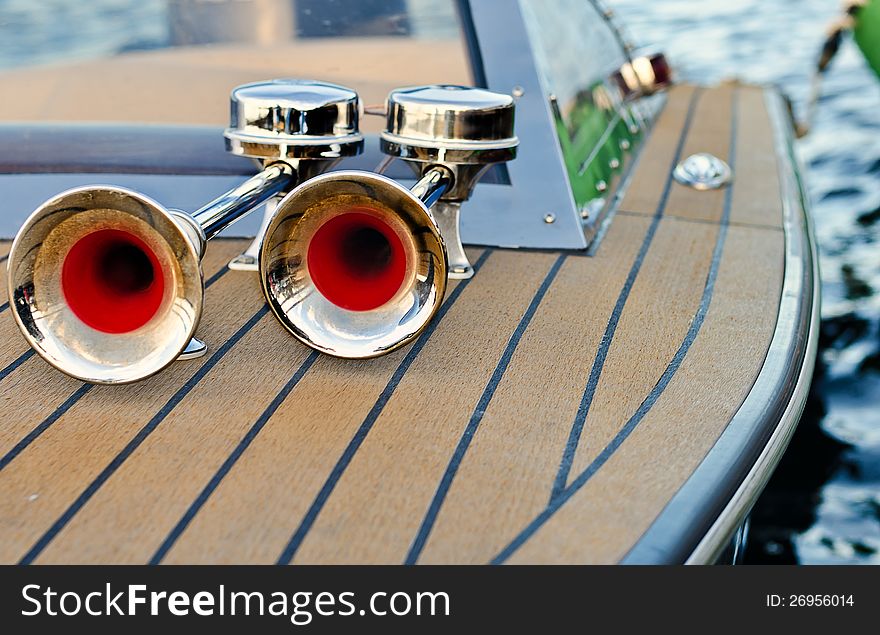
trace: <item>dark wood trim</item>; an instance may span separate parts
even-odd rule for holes
[[[222,128],[212,126],[87,123],[59,124],[39,124],[23,122],[0,124],[0,174],[77,173],[176,175],[181,176],[211,175],[215,176],[250,175],[257,173],[258,165],[249,159],[226,153]],[[377,137],[372,135],[367,138],[365,153],[342,161],[339,167],[373,171],[383,158],[379,150]],[[385,173],[392,178],[412,178],[412,171],[398,161]],[[482,182],[498,182],[497,175],[491,171]]]
[[[0,173],[11,174],[34,173],[108,173],[202,175],[249,175],[256,172],[256,164],[247,159],[230,155],[225,150],[221,128],[205,126],[135,125],[123,124],[54,124],[0,123]]]

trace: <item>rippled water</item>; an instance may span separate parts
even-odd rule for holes
[[[851,41],[844,47],[827,76],[812,132],[798,144],[806,170],[821,257],[823,285],[823,316],[820,361],[807,411],[787,455],[754,511],[747,562],[880,563],[880,323],[880,185],[880,86]],[[827,24],[840,13],[837,0],[611,0],[633,42],[666,51],[683,79],[708,83],[731,77],[780,85],[803,113],[812,67]],[[168,45],[167,0],[0,0],[0,68],[92,57]]]
[[[169,35],[166,0],[0,0],[0,68],[99,57],[131,50],[160,47],[167,43]]]

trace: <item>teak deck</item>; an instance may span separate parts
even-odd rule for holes
[[[52,369],[28,350],[3,304],[0,328],[0,561],[16,563],[362,563],[614,563],[625,556],[696,468],[742,403],[762,366],[777,321],[785,241],[774,139],[761,89],[730,84],[710,89],[674,88],[635,168],[627,194],[594,256],[471,248],[479,272],[471,281],[452,283],[439,317],[415,344],[381,359],[354,362],[316,355],[287,334],[263,305],[256,274],[228,271],[224,264],[248,243],[223,239],[210,245],[204,263],[208,298],[198,335],[210,344],[207,357],[178,363],[147,381],[125,387],[85,386]],[[672,182],[671,169],[679,158],[702,150],[728,159],[736,180],[727,190],[700,193]]]

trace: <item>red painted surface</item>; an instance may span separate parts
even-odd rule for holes
[[[114,229],[104,229],[85,235],[71,248],[64,261],[61,280],[64,297],[74,314],[88,326],[106,333],[127,333],[145,325],[161,307],[165,282],[163,273],[157,257],[147,244],[134,234]]]
[[[397,293],[404,281],[407,263],[404,247],[396,232],[387,223],[359,208],[353,209],[334,217],[319,227],[309,245],[307,259],[311,277],[319,292],[328,300],[339,307],[354,311],[368,311],[384,305]]]

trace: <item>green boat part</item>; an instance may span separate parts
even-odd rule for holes
[[[855,22],[853,32],[855,40],[873,71],[880,77],[880,0],[867,0],[867,2],[854,13]]]
[[[637,125],[629,105],[621,105],[619,110],[606,106],[610,101],[608,88],[600,81],[578,94],[564,116],[558,109],[555,113],[555,124],[573,196],[579,209],[584,210],[597,203],[603,202],[612,181],[620,172],[642,136],[643,130]]]

